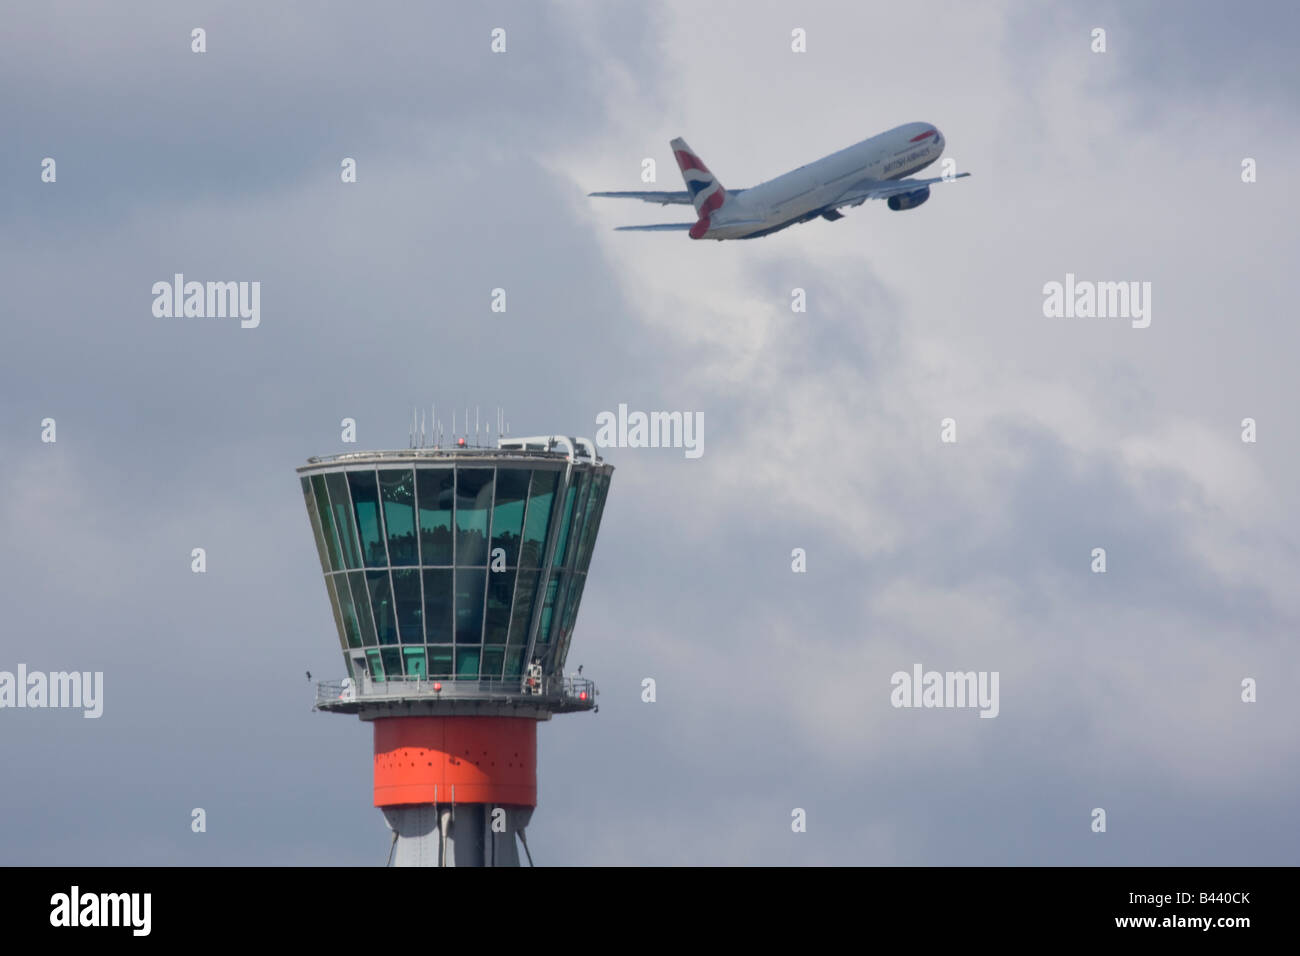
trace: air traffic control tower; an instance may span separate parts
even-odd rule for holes
[[[349,677],[316,686],[317,710],[356,715],[374,726],[374,799],[393,833],[392,864],[415,866],[519,866],[518,838],[530,860],[524,831],[536,804],[537,725],[557,713],[592,710],[597,691],[592,681],[563,672],[612,473],[587,439],[551,436],[500,440],[497,447],[428,447],[312,458],[298,472]]]

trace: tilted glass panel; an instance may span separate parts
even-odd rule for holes
[[[394,603],[388,571],[368,571],[366,575],[372,609],[380,645],[394,644],[398,643]]]
[[[392,580],[397,621],[401,644],[423,644],[425,640],[423,627],[420,570],[413,568],[407,569],[393,569]]]
[[[519,545],[523,526],[524,508],[528,494],[531,471],[524,469],[502,469],[497,472],[492,525],[492,550],[501,549],[505,552],[505,565],[512,567],[518,563]]]
[[[562,522],[560,526],[554,556],[555,567],[563,564],[562,560],[570,531],[578,486],[582,482],[580,481],[570,485],[565,496],[564,509],[562,515]]]
[[[472,566],[483,566],[487,565],[489,520],[493,491],[493,469],[458,468],[456,480],[456,563],[457,567]]]
[[[385,674],[381,656],[379,650],[368,650],[366,653],[369,673],[375,681],[380,682],[385,681]]]
[[[486,580],[488,573],[485,569],[457,568],[455,574],[456,608],[455,644],[478,644],[482,642],[482,634]]]
[[[329,562],[329,556],[310,480],[303,476],[300,480],[317,550],[323,573],[328,574],[332,569]]]
[[[586,579],[586,574],[571,574],[561,622],[555,641],[554,670],[559,673],[563,670],[574,628]]]
[[[347,472],[357,524],[362,555],[368,567],[384,567],[388,564],[379,507],[378,487],[374,472],[370,471]]]
[[[352,572],[346,575],[349,580],[354,605],[361,629],[363,645],[368,647],[374,646],[378,643],[375,631],[375,623],[372,613],[370,596],[363,572]]]
[[[554,605],[550,618],[550,627],[544,639],[539,631],[539,642],[544,641],[552,645],[557,642],[561,628],[561,620],[565,607],[565,602],[572,592],[573,585],[576,575],[570,571],[553,572],[552,581],[556,586],[556,591]]]
[[[526,646],[528,640],[528,632],[532,618],[535,596],[540,583],[541,572],[522,568],[518,571],[518,579],[511,619],[508,641],[510,645]]]
[[[582,574],[572,573],[566,575],[565,585],[568,592],[564,595],[563,609],[563,621],[559,633],[562,634],[570,631],[579,608],[586,576]]]
[[[594,485],[591,473],[583,471],[577,479],[577,491],[573,513],[566,535],[566,547],[562,550],[557,547],[556,564],[568,568],[573,567],[589,498]]]
[[[588,501],[588,515],[584,522],[581,539],[574,567],[579,571],[585,573],[588,569],[598,532],[609,487],[609,475],[597,475],[594,480],[593,490]]]
[[[361,637],[362,633],[353,601],[351,591],[346,574],[339,574],[330,576],[330,581],[338,600],[345,630],[348,636],[349,646],[361,646]]]
[[[330,472],[325,478],[325,486],[330,496],[330,512],[334,517],[334,529],[339,535],[339,549],[343,555],[343,565],[350,570],[361,567],[361,548],[357,546],[357,525],[352,519],[352,497],[348,491],[348,480],[340,472]]]
[[[517,647],[509,646],[506,652],[506,665],[505,678],[517,678],[522,676],[524,667],[524,658],[526,651],[526,647],[522,646]]]
[[[519,562],[521,567],[540,567],[550,525],[555,490],[560,473],[555,470],[534,470],[527,508],[526,520]]]
[[[409,469],[388,469],[379,472],[389,558],[393,566],[415,566],[419,564],[418,543],[416,534],[414,472]]]
[[[555,544],[555,567],[573,567],[573,554],[577,549],[577,539],[582,530],[582,515],[586,515],[586,503],[591,491],[591,472],[574,471],[573,476],[573,488],[578,489],[573,499],[573,513],[569,518],[561,540]]]
[[[338,625],[346,640],[346,647],[356,648],[361,646],[361,636],[352,602],[350,590],[344,575],[328,575],[326,580]]]
[[[321,522],[322,532],[328,553],[331,570],[344,570],[344,565],[342,559],[333,515],[331,511],[324,475],[312,475],[311,485],[319,518]]]
[[[448,678],[452,676],[453,670],[453,647],[449,645],[435,645],[427,647],[428,675],[433,678]]]
[[[509,631],[516,572],[514,568],[501,571],[488,571],[486,624],[484,643],[502,644],[506,643]]]
[[[554,614],[557,595],[561,586],[568,572],[553,572],[550,580],[546,589],[546,596],[538,629],[534,657],[542,657],[549,645],[551,634],[551,625]]]
[[[453,562],[453,545],[452,522],[454,499],[454,474],[451,468],[417,469],[417,490],[422,564],[427,567],[450,567]]]
[[[432,644],[451,643],[453,639],[453,594],[451,569],[427,569],[423,571],[425,641]]]

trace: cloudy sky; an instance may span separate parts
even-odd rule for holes
[[[594,434],[597,413],[618,408],[703,412],[706,454],[691,461],[680,450],[608,449],[614,479],[569,660],[601,684],[601,713],[560,717],[540,727],[539,805],[528,838],[538,864],[1297,864],[1300,444],[1293,279],[1299,240],[1297,8],[1277,3],[919,4],[796,3],[524,4],[157,3],[46,3],[10,11],[0,42],[0,254],[5,280],[0,365],[0,669],[104,671],[105,714],[0,709],[0,864],[383,864],[389,836],[371,798],[369,726],[313,711],[305,675],[342,676],[341,658],[294,469],[312,455],[341,452],[340,419],[356,418],[360,449],[404,448],[413,405],[504,407],[514,433]],[[748,186],[898,124],[934,122],[967,180],[937,187],[925,207],[895,214],[878,202],[754,242],[692,242],[681,233],[613,233],[613,225],[690,219],[687,210],[585,198],[592,189],[639,189],[642,159],[658,162],[658,188],[681,189],[667,140],[683,135],[727,187]],[[261,282],[261,324],[154,318],[151,285],[174,275]],[[890,675],[913,666],[1000,673],[1000,714],[892,708]],[[1151,282],[1152,323],[1043,317],[1043,288],[1065,278]],[[357,159],[358,183],[340,183],[342,157]],[[208,573],[190,573],[193,547],[207,549]],[[957,443],[940,443],[941,419],[956,419]],[[207,53],[190,52],[192,28],[207,30]],[[1258,680],[1258,702],[1241,702],[1243,679]],[[41,183],[42,158],[56,159],[57,182]],[[206,809],[207,833],[190,832],[194,807]],[[43,418],[57,420],[57,443],[41,442]],[[1107,549],[1107,573],[1090,571],[1095,547]],[[807,551],[807,573],[791,572],[792,549]],[[494,27],[506,29],[506,53],[489,50]],[[1258,442],[1241,441],[1244,417],[1257,420]],[[1242,183],[1243,158],[1257,161],[1258,182]],[[507,289],[507,312],[489,309],[495,287]],[[1092,809],[1106,809],[1107,832],[1092,833]]]

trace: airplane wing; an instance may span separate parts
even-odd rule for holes
[[[911,192],[926,186],[969,176],[968,171],[949,177],[939,177],[924,179],[879,180],[869,179],[861,181],[850,188],[829,205],[832,209],[844,206],[857,206],[869,199],[886,199],[894,195]]]
[[[639,225],[615,227],[615,231],[685,231],[690,229],[696,224],[692,222],[690,223],[672,223],[645,225]]]

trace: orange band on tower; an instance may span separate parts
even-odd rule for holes
[[[481,803],[536,806],[536,719],[508,717],[383,717],[374,720],[374,805],[378,807],[422,803]]]

